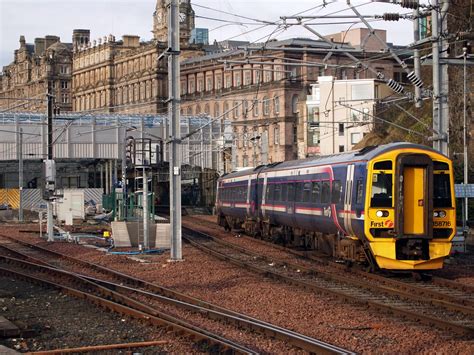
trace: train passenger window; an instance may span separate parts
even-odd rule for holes
[[[321,197],[321,182],[313,182],[312,191],[312,197],[311,199],[313,203],[320,203]]]
[[[326,204],[329,203],[330,199],[330,186],[329,181],[324,181],[322,182],[321,193],[321,202],[322,204]]]
[[[290,183],[289,185],[288,183],[288,201],[295,201],[295,185],[294,183]]]
[[[284,184],[286,183],[282,184],[281,185],[281,201],[287,201],[288,197],[288,184]]]
[[[279,184],[275,184],[274,188],[274,192],[273,197],[274,201],[281,201],[281,185]]]
[[[374,163],[374,170],[392,170],[392,161],[382,161]]]
[[[387,174],[383,172],[373,174],[372,183],[371,207],[392,207],[392,174]]]
[[[357,180],[357,182],[356,189],[357,187],[356,194],[356,204],[361,204],[363,203],[364,189],[363,191],[364,185],[362,180]]]
[[[303,192],[302,201],[305,202],[309,202],[311,198],[311,194],[312,186],[311,182],[305,182],[303,188]]]
[[[452,207],[451,197],[450,184],[450,176],[446,174],[434,174],[434,179],[433,202],[433,207],[437,208],[442,207]]]
[[[303,187],[304,183],[296,183],[296,189],[295,198],[295,202],[301,202],[303,201],[302,197],[303,193]]]
[[[342,193],[342,185],[340,180],[334,180],[332,186],[332,199],[331,199],[333,204],[338,204],[340,201]]]

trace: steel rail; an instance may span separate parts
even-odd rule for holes
[[[328,270],[323,271],[285,261],[278,263],[284,266],[314,274],[318,274],[329,279],[335,279],[341,282],[350,283],[369,290],[377,290],[386,294],[400,296],[404,298],[424,303],[428,302],[431,304],[443,307],[449,310],[460,312],[467,315],[474,315],[474,300],[443,293],[432,289],[390,279],[358,270],[354,270],[344,267],[345,275],[341,275],[339,267],[336,272]],[[213,241],[227,247],[235,249],[266,261],[274,263],[275,259],[251,251],[246,248],[210,235],[204,233],[203,238],[212,238]],[[369,284],[360,277],[380,281],[383,285]],[[198,231],[193,231],[193,233],[203,233]],[[340,264],[333,264],[337,266]]]
[[[326,271],[330,273],[338,273],[345,272],[348,277],[359,277],[369,279],[380,283],[386,286],[386,291],[395,294],[399,292],[409,298],[433,303],[444,307],[451,310],[455,310],[467,314],[473,314],[474,310],[474,287],[450,280],[438,277],[433,277],[430,283],[412,283],[391,279],[377,274],[373,274],[330,261],[322,257],[316,257],[305,251],[298,251],[273,243],[249,237],[246,237],[256,242],[297,256],[302,258],[316,262],[321,265],[330,267]],[[208,235],[218,242],[230,245],[234,244],[213,236]],[[465,293],[464,295],[453,295],[451,291],[455,289]],[[207,221],[199,220],[215,228],[217,226]],[[249,252],[246,248],[239,246],[235,246],[242,251]],[[432,285],[439,285],[438,289],[433,289]],[[444,287],[449,289],[444,292],[440,290]],[[186,215],[186,219],[197,219]]]
[[[99,306],[119,313],[128,315],[134,318],[145,320],[154,325],[170,327],[177,334],[185,333],[189,337],[209,342],[211,344],[216,345],[223,350],[231,350],[237,353],[250,354],[255,354],[255,351],[211,332],[185,322],[177,318],[167,315],[152,308],[140,302],[89,281],[74,273],[45,266],[39,265],[18,259],[0,256],[0,260],[4,265],[0,267],[0,272],[13,275],[19,277],[35,282],[51,286],[77,298],[85,299]],[[57,277],[68,277],[72,279],[75,286],[74,288],[40,277],[6,267],[5,265],[17,267],[26,270],[38,272],[42,274],[48,273]],[[81,290],[77,288],[77,284],[87,285],[102,296],[98,296]]]
[[[294,346],[311,352],[337,354],[353,354],[351,351],[335,346],[290,330],[270,324],[261,320],[208,303],[147,282],[121,273],[118,274],[120,280],[143,288],[152,290],[159,293],[153,293],[123,285],[77,273],[72,273],[97,284],[101,284],[113,289],[120,289],[137,293],[159,299],[165,302],[184,307],[200,314],[204,314],[211,318],[215,318],[229,322],[232,322],[244,328],[287,341]],[[21,244],[25,244],[30,248],[36,248],[43,252],[49,252],[57,256],[75,261],[77,259],[27,242],[21,241]],[[55,265],[49,264],[39,259],[23,254],[19,251],[9,247],[7,248],[18,255],[25,256],[34,262],[38,261],[52,268],[57,268]],[[115,271],[104,268],[96,264],[92,264],[94,268],[100,270],[109,275],[115,276]],[[5,244],[0,240],[0,247],[5,247]],[[15,238],[9,238],[13,242],[18,242]],[[87,265],[85,261],[81,260],[81,265]]]
[[[120,289],[127,291],[134,292],[174,304],[179,303],[184,307],[194,311],[211,315],[211,318],[215,318],[233,322],[244,328],[255,331],[259,333],[269,335],[276,338],[288,341],[291,344],[307,351],[320,354],[356,354],[350,351],[304,335],[248,316],[234,312],[235,315],[216,311],[211,309],[198,306],[155,294],[150,292],[137,289],[103,280],[85,277],[93,282],[102,284],[109,288]]]
[[[470,326],[449,321],[445,319],[435,317],[399,307],[388,305],[376,300],[368,299],[362,299],[357,295],[353,295],[346,291],[333,289],[315,284],[316,283],[296,279],[270,269],[254,265],[246,261],[243,261],[211,248],[204,245],[195,240],[187,232],[182,236],[188,242],[206,253],[214,256],[268,277],[272,277],[278,280],[310,290],[327,294],[341,298],[345,301],[351,301],[357,303],[361,303],[369,307],[391,314],[396,314],[409,319],[429,325],[435,325],[442,329],[449,330],[461,335],[472,337],[474,336],[474,328]],[[253,260],[257,261],[253,255]],[[343,282],[335,280],[341,284]],[[313,276],[318,277],[315,273]],[[246,254],[251,256],[251,253]],[[334,277],[334,274],[329,275]],[[266,263],[268,261],[262,260]]]

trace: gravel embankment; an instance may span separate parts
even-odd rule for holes
[[[206,255],[187,245],[183,245],[184,262],[168,263],[169,254],[142,257],[144,263],[135,261],[125,256],[107,255],[99,251],[72,244],[56,243],[48,244],[50,248],[76,256],[144,279],[207,301],[305,334],[357,352],[366,353],[380,352],[389,353],[454,353],[469,354],[474,353],[474,345],[471,341],[460,339],[435,329],[404,321],[368,310],[363,307],[343,303],[330,297],[313,293],[267,279]],[[22,237],[38,242],[38,237],[27,237],[22,233]],[[13,227],[10,233],[16,234]]]

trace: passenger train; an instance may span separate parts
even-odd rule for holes
[[[451,242],[455,234],[455,205],[452,162],[447,157],[428,147],[407,143],[394,143],[386,145],[366,147],[362,150],[266,165],[227,174],[218,179],[216,210],[219,224],[227,229],[244,229],[248,235],[309,249],[316,249],[351,263],[364,263],[372,269],[401,270],[426,270],[442,268],[444,258],[450,254]]]

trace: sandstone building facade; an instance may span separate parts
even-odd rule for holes
[[[49,35],[42,38],[36,38],[33,44],[27,43],[23,34],[19,39],[20,47],[14,53],[14,59],[12,63],[3,67],[0,77],[0,111],[23,111],[46,112],[48,82],[51,82],[55,99],[55,107],[63,111],[72,111],[72,65],[73,59],[72,44],[61,42],[59,37]]]
[[[206,54],[203,46],[189,43],[194,24],[194,13],[189,0],[181,0],[180,6],[181,82],[181,115],[188,116],[206,114],[228,123],[228,130],[213,138],[223,140],[222,150],[215,154],[225,154],[224,160],[228,161],[231,154],[234,168],[307,157],[308,153],[308,112],[304,101],[318,77],[330,75],[338,79],[356,79],[375,78],[374,74],[337,51],[331,52],[332,44],[323,41],[300,38],[256,44],[252,48],[240,49],[233,47],[231,41],[224,42],[219,53]],[[112,34],[93,41],[87,28],[74,30],[71,44],[60,43],[58,37],[48,36],[35,42],[34,47],[20,40],[20,49],[15,52],[15,61],[5,68],[0,78],[0,97],[29,98],[44,95],[48,79],[54,82],[56,103],[65,111],[70,110],[94,114],[99,112],[166,114],[168,93],[167,59],[157,59],[167,49],[168,27],[168,11],[165,0],[157,0],[153,18],[153,39],[143,43],[138,36],[126,35],[117,40]],[[402,69],[395,66],[392,58],[381,55],[380,48],[374,41],[366,40],[367,34],[359,29],[347,33],[328,36],[338,48],[347,48],[351,53],[387,78],[403,79]],[[45,101],[39,101],[17,109],[45,112]],[[13,102],[1,99],[0,106],[11,109]],[[223,143],[231,135],[232,150]],[[337,43],[349,37],[350,43]],[[245,41],[236,45],[249,45]]]

